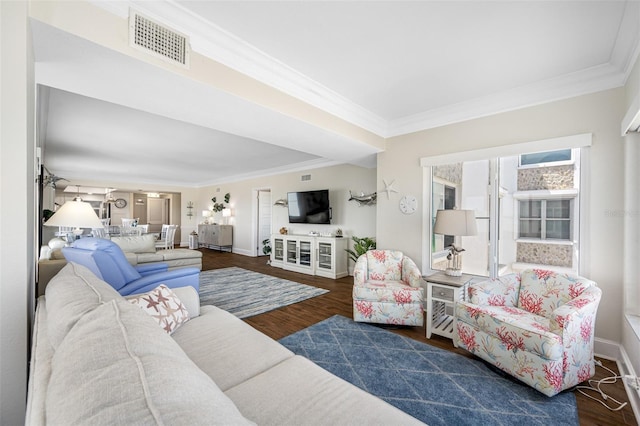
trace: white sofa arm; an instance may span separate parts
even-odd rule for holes
[[[189,314],[190,318],[194,318],[200,316],[200,302],[199,295],[195,288],[191,286],[185,286],[171,289],[182,302],[185,306]]]

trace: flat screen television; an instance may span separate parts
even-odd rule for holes
[[[289,222],[290,223],[330,224],[331,214],[331,210],[329,202],[329,190],[314,190],[316,191],[294,192],[287,193]]]

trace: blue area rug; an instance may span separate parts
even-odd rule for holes
[[[575,396],[570,392],[564,392],[550,398],[502,373],[480,360],[472,359],[408,338],[369,324],[355,322],[350,319],[337,315],[284,338],[279,341],[298,355],[303,355],[334,374],[384,400],[431,426],[451,425],[579,425]]]
[[[299,302],[329,292],[329,290],[319,288],[290,281],[236,267],[232,267],[200,272],[200,289],[199,293],[201,305],[214,305],[231,313],[240,318],[246,318]]]

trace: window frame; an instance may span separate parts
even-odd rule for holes
[[[535,242],[540,241],[545,243],[554,241],[559,242],[565,241],[570,243],[573,239],[575,219],[574,210],[575,212],[574,205],[575,198],[523,198],[517,199],[518,203],[516,204],[518,221],[517,222],[517,240],[530,241]],[[568,238],[549,238],[547,235],[547,225],[549,220],[564,221],[569,221],[569,234]],[[569,218],[549,218],[547,215],[547,203],[550,201],[569,201]],[[521,220],[540,220],[540,237],[522,236]],[[527,218],[523,218],[521,215],[522,212],[521,203],[527,201],[540,201],[540,217],[538,218],[533,217]]]
[[[580,254],[580,259],[574,259],[574,269],[578,274],[586,276],[590,275],[589,212],[583,208],[589,205],[590,183],[587,174],[580,171],[589,165],[590,150],[582,148],[588,148],[592,145],[593,135],[589,133],[574,135],[528,142],[508,144],[460,152],[422,157],[419,162],[424,171],[422,176],[424,200],[424,211],[431,212],[432,167],[436,166],[469,161],[482,160],[489,160],[492,165],[489,184],[490,228],[489,232],[498,236],[499,228],[499,221],[498,216],[500,191],[497,158],[501,157],[518,156],[524,153],[554,151],[559,147],[575,149],[580,158],[580,162],[576,169],[579,184],[580,198],[574,205],[577,219],[574,224],[574,236],[579,236],[578,241],[570,242],[548,240],[544,242],[552,244],[568,244],[577,245],[577,250]],[[431,214],[423,215],[423,228],[426,234],[426,238],[422,238],[422,273],[427,275],[438,271],[431,270],[431,248],[432,222]],[[490,259],[489,272],[489,278],[497,278],[499,267],[496,259]],[[498,240],[490,239],[489,245],[492,258],[499,253]],[[569,191],[561,190],[556,192],[555,196],[566,196]],[[519,194],[513,194],[515,198]]]

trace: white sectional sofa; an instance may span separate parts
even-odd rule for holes
[[[255,424],[264,425],[400,425],[423,424],[407,414],[324,370],[305,358],[295,355],[283,346],[227,312],[213,306],[200,307],[197,293],[190,287],[172,290],[185,306],[191,317],[170,335],[144,310],[128,301],[84,267],[70,262],[52,279],[46,289],[46,294],[38,299],[33,332],[26,425],[114,424],[217,425]]]
[[[122,249],[130,264],[134,266],[142,264],[163,262],[167,264],[169,270],[187,267],[195,267],[202,270],[202,253],[197,250],[184,249],[162,250],[156,250],[155,245],[155,238],[151,233],[139,236],[111,237],[111,240],[117,244]],[[47,250],[48,247],[43,247],[38,265],[38,296],[42,295],[47,284],[66,264],[66,260],[63,255],[61,249]]]

